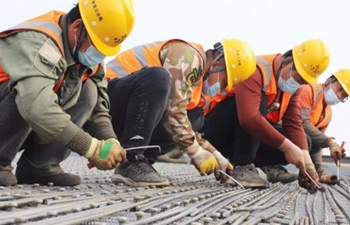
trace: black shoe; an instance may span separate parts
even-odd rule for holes
[[[18,181],[17,180],[16,176],[10,171],[12,171],[12,167],[10,166],[5,166],[7,167],[0,168],[0,186],[7,186],[16,185]]]
[[[48,169],[43,169],[35,168],[29,161],[22,157],[21,157],[17,164],[18,164],[16,171],[16,176],[18,180],[18,183],[25,184],[32,184],[36,183],[43,184],[53,183],[56,186],[75,186],[80,184],[81,180],[79,176],[67,173],[65,173],[59,165],[52,167]]]

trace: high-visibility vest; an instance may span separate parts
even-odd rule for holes
[[[262,55],[256,57],[257,63],[257,67],[261,73],[263,78],[263,90],[266,94],[268,106],[270,106],[274,101],[276,97],[277,93],[277,84],[274,73],[273,69],[273,65],[274,59],[280,54],[276,54],[272,55]],[[212,97],[205,95],[206,102],[204,107],[204,111],[205,115],[206,115],[216,107],[220,102],[229,97],[234,96],[235,92],[234,88],[229,89],[226,87],[225,91],[219,93]],[[290,93],[282,93],[282,100],[280,103],[280,107],[276,110],[269,113],[266,117],[271,123],[276,123],[281,120],[288,106],[289,102],[291,96]]]
[[[64,52],[62,36],[62,30],[59,24],[59,18],[67,13],[56,11],[50,11],[50,12],[35,18],[26,21],[22,23],[0,33],[0,39],[16,33],[26,31],[36,31],[44,34],[50,38],[59,48],[62,55],[64,56]],[[0,83],[4,82],[10,79],[10,73],[9,75],[5,73],[0,64]],[[64,76],[63,74],[58,80],[57,78],[55,85],[53,89],[57,94],[63,82]],[[99,66],[95,66],[93,74],[89,75],[86,72],[83,76],[83,82],[90,76],[93,76],[96,71],[98,70]]]
[[[203,107],[204,115],[206,115],[210,113],[218,104],[224,100],[229,97],[233,97],[234,95],[234,88],[229,88],[226,86],[225,90],[218,93],[214,96],[210,96],[205,94],[204,95],[205,102]]]
[[[258,68],[262,74],[263,78],[263,91],[265,92],[267,99],[267,105],[270,106],[274,102],[277,95],[278,89],[274,71],[273,68],[273,63],[276,57],[281,54],[275,54],[273,55],[262,55],[256,57],[257,65]],[[277,99],[277,102],[280,103],[280,107],[277,109],[267,114],[266,119],[271,123],[277,123],[282,119],[285,112],[288,106],[292,94],[285,92],[281,92],[282,96],[281,99]]]
[[[170,42],[176,41],[177,42],[183,42],[189,45],[197,51],[202,57],[203,62],[206,63],[206,59],[205,52],[202,46],[196,43],[192,43],[177,39],[173,39],[165,41],[155,42],[139,46],[133,48],[125,51],[119,54],[111,61],[107,64],[106,71],[106,75],[107,79],[120,78],[124,77],[145,67],[161,67],[163,66],[160,60],[159,55],[161,50],[164,45]],[[192,87],[193,92],[191,100],[187,106],[187,109],[190,110],[196,108],[202,102],[201,97],[203,81],[203,76],[205,72],[205,66],[199,80],[200,81],[194,83]]]
[[[332,115],[332,111],[330,105],[325,103],[324,102],[324,88],[322,84],[307,84],[312,87],[313,99],[313,104],[312,108],[310,112],[310,120],[313,125],[319,129],[321,129],[326,128],[329,124],[331,120]]]

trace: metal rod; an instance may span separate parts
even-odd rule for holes
[[[316,186],[318,189],[321,189],[321,186],[315,182],[311,176],[306,172],[305,171],[306,174],[309,178]]]
[[[245,189],[243,185],[241,184],[236,180],[232,177],[223,171],[221,170],[219,171],[230,178],[228,179],[230,179],[240,186],[241,188]]]

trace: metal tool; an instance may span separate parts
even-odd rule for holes
[[[149,145],[145,146],[139,146],[135,147],[125,148],[125,151],[130,151],[142,149],[149,149],[156,148],[160,151],[158,152],[161,153],[161,149],[159,145]],[[135,155],[135,160],[138,161],[142,161],[144,159],[144,155],[140,154],[139,155]],[[90,161],[87,165],[89,169],[91,169],[96,166],[92,163]]]
[[[341,161],[337,160],[337,166],[336,164],[337,168],[337,178],[339,182],[340,176],[340,162]],[[342,151],[343,150],[345,145],[345,141],[344,140],[341,144],[340,149],[341,147],[341,153]]]
[[[316,186],[320,191],[324,191],[324,189],[312,179],[312,177],[306,172],[305,172],[308,177]]]
[[[230,179],[240,186],[241,188],[245,189],[243,185],[239,183],[239,182],[229,175],[223,171],[221,170],[219,170],[220,172],[229,177],[229,179]]]

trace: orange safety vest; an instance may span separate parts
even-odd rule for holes
[[[7,30],[0,33],[0,39],[16,33],[26,31],[35,31],[40,32],[44,34],[50,38],[59,48],[62,55],[64,55],[64,51],[62,37],[62,30],[59,24],[59,18],[67,13],[56,11],[50,11],[50,12],[35,18],[26,21]],[[0,83],[4,82],[10,79],[10,75],[5,73],[0,64]],[[63,82],[64,76],[63,74],[57,81],[53,89],[57,94]],[[87,73],[83,74],[83,81],[85,81],[89,76]],[[99,66],[96,66],[93,73],[90,76],[93,76],[96,71],[98,70]]]
[[[322,84],[312,84],[314,85],[308,84],[312,87],[313,95],[313,105],[310,114],[310,119],[311,123],[319,129],[323,129],[327,127],[329,124],[331,120],[332,115],[332,111],[330,105],[325,103],[324,102],[324,88]]]
[[[111,61],[107,64],[106,75],[107,79],[112,79],[117,77],[121,78],[126,76],[145,67],[162,67],[162,65],[159,56],[161,50],[164,45],[170,42],[174,41],[178,41],[183,42],[189,45],[195,49],[202,57],[205,64],[206,62],[206,58],[204,50],[202,46],[198,44],[194,43],[190,43],[182,40],[176,39],[170,40],[151,43],[135,47],[131,49],[125,51],[119,54]],[[201,99],[202,87],[203,83],[204,67],[199,82],[192,86],[193,93],[191,100],[187,106],[187,111],[195,108],[203,103]]]
[[[273,70],[273,63],[275,59],[280,54],[276,54],[272,55],[262,55],[256,57],[257,65],[258,69],[259,69],[263,76],[263,91],[265,92],[267,99],[267,105],[270,106],[275,100],[277,93],[278,89],[274,71]],[[282,98],[277,100],[280,104],[279,108],[267,114],[266,119],[271,123],[277,123],[282,119],[285,112],[288,106],[292,94],[282,92]]]
[[[276,97],[277,93],[277,84],[274,73],[273,68],[273,60],[280,54],[275,54],[273,55],[262,55],[256,57],[257,63],[257,67],[262,74],[263,78],[263,90],[266,94],[268,106],[270,106],[274,101]],[[212,97],[205,95],[206,102],[204,107],[204,114],[206,115],[216,107],[220,102],[229,97],[233,97],[235,92],[234,88],[229,89],[226,86],[225,92],[219,93]],[[290,93],[283,93],[281,104],[280,108],[267,114],[266,118],[272,123],[276,123],[281,120],[288,106],[290,98],[291,97]]]
[[[204,94],[205,103],[203,107],[204,113],[204,115],[206,115],[210,113],[218,104],[224,100],[229,97],[233,97],[234,95],[234,88],[229,88],[226,86],[225,90],[221,92],[216,94],[215,96],[211,96]]]

